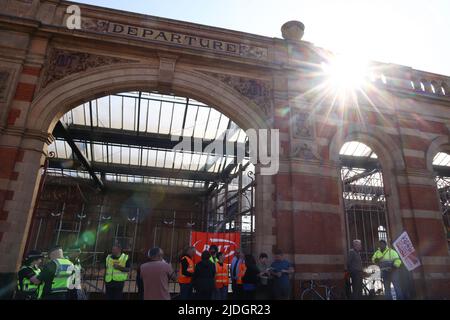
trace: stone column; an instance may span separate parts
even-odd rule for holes
[[[12,291],[15,287],[15,276],[21,264],[25,246],[26,243],[37,191],[40,179],[40,166],[44,159],[43,149],[44,145],[43,138],[35,137],[22,137],[8,134],[0,136],[0,153],[2,154],[0,168],[0,257],[0,288],[7,288],[1,292],[1,297],[6,298],[10,297]]]
[[[1,297],[8,298],[15,286],[14,277],[21,263],[35,200],[39,177],[39,169],[44,157],[43,153],[45,142],[48,138],[46,130],[35,132],[27,128],[29,110],[35,95],[44,61],[48,43],[48,39],[44,36],[32,36],[32,30],[21,32],[3,29],[0,33],[0,73],[5,74],[0,79],[0,86],[5,91],[0,94],[0,227],[0,277]],[[3,85],[2,81],[7,81],[7,86]],[[40,2],[34,1],[35,5]]]

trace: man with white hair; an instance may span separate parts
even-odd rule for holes
[[[362,295],[362,289],[363,271],[362,260],[360,254],[362,247],[361,240],[355,239],[352,243],[352,247],[349,251],[347,262],[347,269],[350,275],[352,291],[352,296],[351,296],[353,300],[357,300],[361,299]]]

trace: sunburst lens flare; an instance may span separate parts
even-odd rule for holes
[[[330,85],[337,90],[356,90],[362,87],[369,75],[367,61],[358,57],[347,55],[337,55],[328,61],[322,63],[322,69],[325,74],[326,75]]]

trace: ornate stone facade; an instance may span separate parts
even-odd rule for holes
[[[231,75],[212,73],[206,73],[213,76],[233,88],[253,102],[260,107],[261,107],[266,115],[270,115],[272,110],[272,90],[271,86],[269,82],[257,79],[254,79]]]
[[[314,126],[313,115],[298,111],[294,109],[291,116],[291,137],[292,141],[291,146],[291,156],[295,158],[299,158],[307,160],[320,160],[320,156],[318,152],[317,143],[315,140],[315,130]]]
[[[8,70],[4,69],[0,69],[0,102],[5,102],[7,98],[8,90],[11,80],[10,81],[11,76],[11,72]]]
[[[41,88],[45,88],[51,83],[72,74],[85,71],[93,68],[120,63],[129,63],[133,61],[131,60],[108,56],[99,55],[83,52],[77,52],[64,49],[52,48],[49,54],[49,58],[45,67],[43,79],[41,84]]]
[[[45,155],[44,139],[51,129],[51,123],[77,101],[104,95],[107,90],[130,90],[147,87],[161,91],[160,82],[171,84],[169,88],[208,104],[218,103],[217,109],[248,128],[280,130],[280,148],[283,152],[279,172],[274,176],[263,176],[256,170],[255,213],[256,252],[269,252],[278,246],[295,265],[294,284],[298,293],[300,282],[317,273],[324,279],[335,280],[341,286],[347,250],[341,182],[337,166],[341,145],[350,139],[364,142],[377,153],[386,178],[384,185],[389,194],[387,202],[390,221],[389,228],[393,238],[405,229],[409,233],[424,265],[413,274],[420,298],[450,298],[450,261],[431,159],[444,147],[450,148],[449,138],[450,109],[449,78],[391,64],[379,64],[384,81],[370,83],[378,89],[368,92],[371,103],[360,104],[358,110],[348,104],[342,114],[336,109],[327,110],[334,104],[333,97],[323,97],[319,105],[311,106],[320,97],[315,89],[319,80],[313,66],[320,66],[323,50],[307,42],[268,37],[80,4],[85,19],[81,30],[69,30],[63,25],[66,9],[73,2],[46,0],[35,1],[0,0],[2,28],[0,46],[0,97],[12,100],[0,103],[3,126],[0,138],[0,263],[0,288],[14,287],[14,276],[22,260]],[[177,55],[176,65],[164,60],[160,70],[169,71],[169,76],[158,74],[158,56]],[[148,68],[132,63],[133,59],[148,63]],[[73,81],[56,81],[70,76]],[[37,95],[36,88],[47,88]],[[248,105],[255,104],[262,112]]]

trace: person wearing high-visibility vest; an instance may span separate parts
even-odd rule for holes
[[[221,252],[217,253],[218,262],[216,263],[215,286],[215,291],[213,295],[213,300],[225,300],[227,299],[229,283],[229,264],[225,263],[225,255]]]
[[[122,247],[116,243],[112,248],[111,254],[108,255],[106,259],[105,284],[106,296],[108,300],[123,300],[123,290],[125,282],[128,278],[128,274],[130,270],[130,263],[128,255],[122,252]]]
[[[231,274],[232,288],[233,296],[233,300],[237,300],[241,298],[242,294],[242,280],[240,286],[238,283],[238,279],[240,267],[241,264],[245,264],[244,259],[245,255],[243,251],[239,248],[237,248],[236,247],[234,256],[231,262],[230,272]]]
[[[39,274],[30,279],[35,284],[43,284],[42,291],[39,289],[41,299],[48,300],[67,300],[68,296],[69,284],[74,274],[74,266],[72,262],[64,257],[62,248],[59,246],[55,246],[48,251],[50,261],[47,263]]]
[[[208,251],[210,251],[209,252],[211,256],[209,260],[211,260],[209,261],[215,265],[218,261],[218,256],[217,258],[218,251],[218,247],[215,245],[211,245]]]
[[[185,250],[185,254],[181,257],[180,262],[178,274],[178,280],[180,287],[180,300],[188,300],[192,299],[192,289],[193,291],[192,282],[192,278],[194,271],[195,265],[193,260],[195,253],[195,247],[189,247]]]
[[[15,295],[15,299],[20,300],[38,300],[40,286],[35,284],[31,282],[31,278],[38,275],[41,271],[40,266],[43,260],[44,256],[41,252],[33,250],[28,253],[23,265],[20,269],[18,273],[17,290]]]
[[[247,269],[245,262],[245,254],[243,259],[241,259],[241,264],[238,264],[238,267],[236,281],[236,290],[237,296],[236,294],[235,299],[242,300],[240,299],[244,299],[243,284],[243,278]]]
[[[385,240],[380,240],[379,243],[380,247],[375,252],[372,257],[372,262],[377,264],[380,268],[384,286],[384,294],[387,300],[392,300],[391,287],[391,282],[394,286],[395,294],[397,300],[402,300],[403,298],[402,290],[400,286],[400,276],[399,269],[402,263],[398,254],[395,250],[388,247]]]
[[[378,265],[380,268],[384,286],[385,294],[386,299],[392,300],[391,287],[391,283],[393,284],[395,291],[396,299],[400,300],[404,298],[403,297],[402,290],[400,284],[400,278],[399,269],[401,265],[401,261],[399,256],[397,252],[393,249],[389,248],[385,240],[379,240],[379,247],[372,257],[372,262]]]

